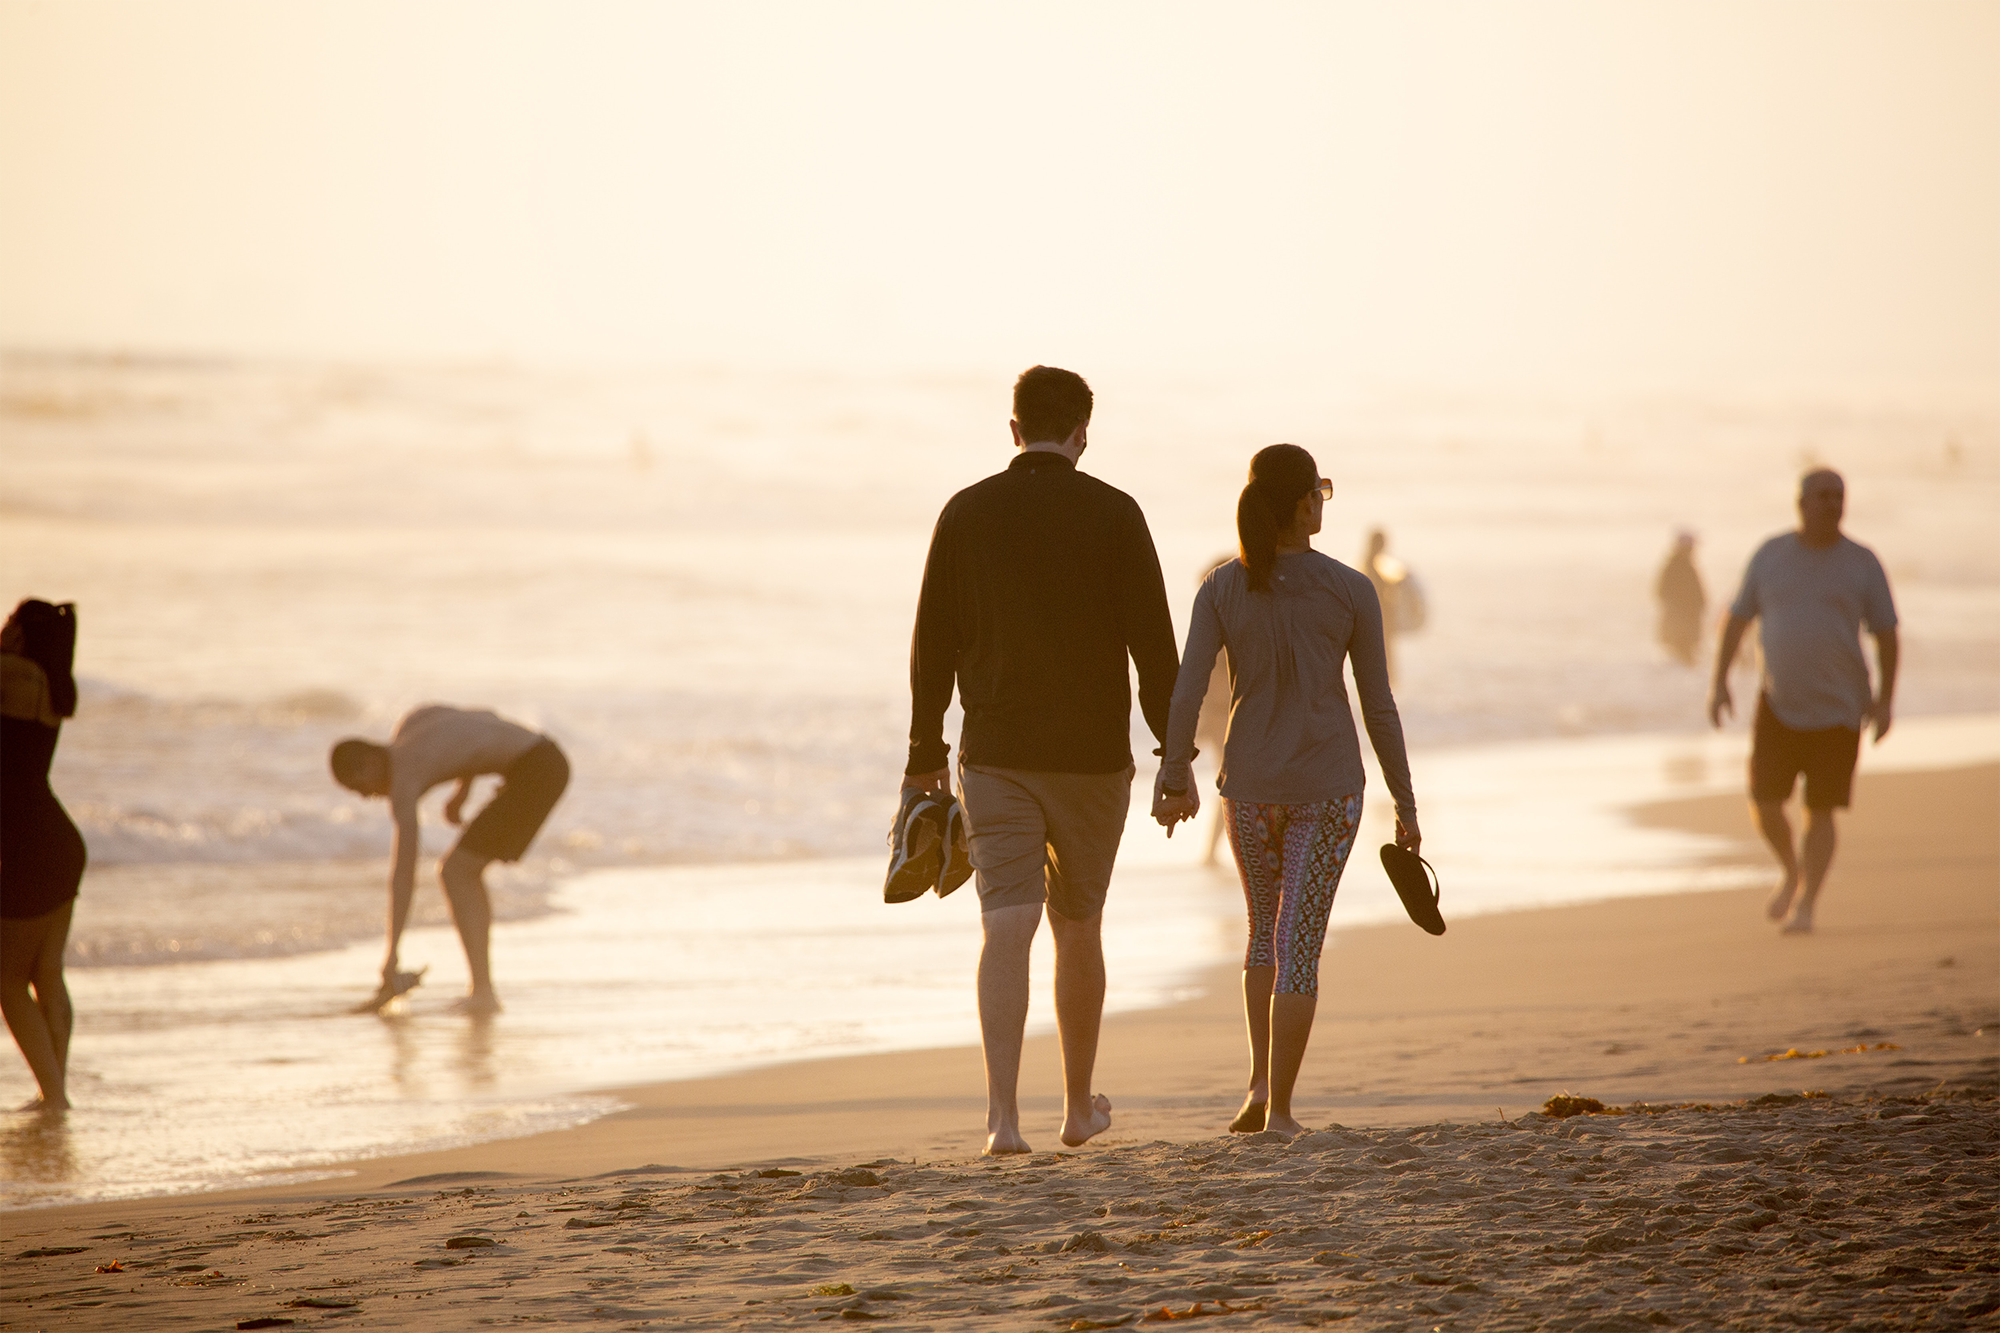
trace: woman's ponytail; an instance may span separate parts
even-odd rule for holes
[[[1250,462],[1249,481],[1239,497],[1237,512],[1239,551],[1251,591],[1268,591],[1280,532],[1290,524],[1298,504],[1318,483],[1318,468],[1309,452],[1294,444],[1276,444],[1260,450]]]

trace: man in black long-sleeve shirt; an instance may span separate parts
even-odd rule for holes
[[[942,721],[956,684],[965,710],[958,775],[982,912],[979,1001],[989,1100],[987,1153],[1029,1152],[1020,1130],[1016,1090],[1029,993],[1028,954],[1045,908],[1056,947],[1056,1006],[1065,1082],[1062,1143],[1074,1147],[1110,1126],[1110,1102],[1090,1090],[1105,988],[1100,926],[1111,870],[1129,806],[1131,780],[1129,655],[1138,670],[1140,705],[1154,736],[1164,738],[1178,662],[1159,562],[1143,514],[1131,497],[1075,469],[1085,447],[1093,399],[1086,382],[1071,372],[1037,365],[1022,374],[1014,389],[1013,439],[1020,452],[1006,470],[954,495],[938,519],[926,565],[912,645],[913,712],[905,787],[938,790],[950,784]]]

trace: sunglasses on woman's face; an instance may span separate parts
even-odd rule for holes
[[[1334,492],[1333,484],[1329,479],[1321,478],[1311,493],[1316,493],[1322,501],[1332,500]]]

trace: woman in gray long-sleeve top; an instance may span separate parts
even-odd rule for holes
[[[1219,782],[1224,818],[1244,889],[1250,926],[1243,985],[1252,1061],[1248,1096],[1231,1130],[1301,1133],[1290,1103],[1315,1013],[1319,962],[1330,906],[1359,825],[1364,781],[1358,738],[1342,675],[1342,661],[1351,660],[1366,727],[1395,803],[1397,843],[1414,851],[1421,841],[1400,721],[1389,683],[1380,603],[1367,576],[1310,548],[1332,489],[1307,450],[1281,443],[1257,452],[1238,506],[1239,559],[1220,565],[1203,581],[1194,602],[1156,788],[1154,815],[1168,829],[1200,807],[1189,778],[1194,736],[1211,663],[1226,649],[1230,684],[1229,715]]]

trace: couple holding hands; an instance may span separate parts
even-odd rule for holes
[[[947,791],[953,783],[942,719],[956,687],[965,715],[956,775],[983,918],[978,994],[989,1103],[987,1153],[1025,1152],[1016,1093],[1029,991],[1028,950],[1045,914],[1056,944],[1055,1001],[1065,1083],[1061,1142],[1074,1147],[1110,1127],[1111,1104],[1091,1088],[1104,993],[1101,916],[1136,774],[1130,749],[1128,654],[1137,670],[1140,708],[1162,748],[1151,813],[1168,831],[1200,810],[1190,771],[1198,717],[1217,653],[1228,652],[1229,714],[1219,782],[1225,824],[1245,894],[1250,930],[1242,983],[1252,1064],[1246,1100],[1230,1129],[1299,1134],[1290,1099],[1314,1021],[1320,953],[1332,899],[1360,823],[1364,771],[1341,663],[1351,661],[1365,725],[1396,807],[1396,843],[1413,854],[1421,843],[1400,720],[1390,688],[1381,606],[1367,576],[1311,548],[1334,488],[1305,449],[1281,443],[1257,451],[1236,509],[1240,554],[1207,574],[1193,604],[1185,650],[1177,659],[1160,565],[1143,514],[1131,497],[1078,470],[1094,400],[1088,385],[1073,372],[1036,365],[1016,381],[1011,429],[1018,454],[1007,469],[954,495],[939,517],[926,562],[912,645],[913,716],[904,790]]]

